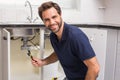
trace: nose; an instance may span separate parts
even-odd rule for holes
[[[50,19],[50,24],[54,24],[54,20],[52,19]]]

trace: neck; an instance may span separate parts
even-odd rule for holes
[[[64,22],[63,21],[60,29],[56,34],[59,41],[60,40],[61,40],[62,35],[64,26]]]

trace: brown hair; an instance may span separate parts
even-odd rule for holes
[[[38,9],[38,13],[41,19],[42,19],[42,12],[53,7],[57,10],[58,14],[62,15],[61,14],[61,9],[59,5],[58,4],[51,1],[47,2],[46,2],[41,5]]]

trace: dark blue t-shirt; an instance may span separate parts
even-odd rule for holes
[[[55,51],[62,66],[67,78],[70,80],[79,80],[80,78],[84,78],[86,74],[87,70],[87,68],[85,64],[82,62],[85,60],[91,58],[95,56],[95,54],[91,46],[87,37],[81,30],[74,26],[69,25],[65,23],[64,26],[64,27],[61,40],[59,41],[57,38],[56,34],[52,33],[50,34],[50,38],[52,46],[53,46],[54,50]]]

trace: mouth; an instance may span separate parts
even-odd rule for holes
[[[55,30],[57,25],[50,25],[49,28],[51,30]]]

